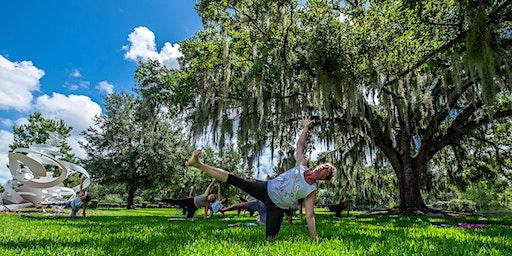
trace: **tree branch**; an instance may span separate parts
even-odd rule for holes
[[[497,162],[500,166],[500,169],[503,163],[503,161],[500,154],[500,150],[503,150],[495,143],[489,140],[479,136],[472,136],[477,140],[486,143],[492,146],[494,149],[496,153],[496,156]]]
[[[465,31],[461,33],[456,37],[447,43],[425,55],[422,59],[417,62],[412,66],[401,72],[393,76],[395,77],[395,78],[387,82],[382,85],[381,92],[383,88],[395,83],[402,77],[408,74],[414,70],[421,66],[431,59],[434,56],[449,49],[464,38],[466,31]]]
[[[490,13],[489,18],[492,22],[494,20],[495,22],[498,17],[498,14],[503,10],[512,4],[512,0],[507,0],[500,5],[500,6]]]
[[[472,104],[455,119],[445,135],[440,137],[436,139],[432,146],[430,154],[432,155],[448,145],[457,143],[465,136],[475,129],[491,122],[491,121],[512,116],[512,109],[503,110],[496,113],[492,118],[488,116],[482,118],[478,120],[474,120],[466,122],[473,113],[463,113],[465,112],[469,112],[474,109],[477,105]]]
[[[456,44],[462,41],[465,37],[467,30],[459,33],[456,37],[440,47],[434,50],[427,54],[420,60],[410,67],[395,75],[394,76],[395,78],[383,84],[381,89],[395,83],[402,77],[408,74],[414,70],[418,68],[427,62],[433,57],[440,53],[445,51],[449,49]],[[488,15],[488,22],[484,25],[488,25],[492,23],[496,23],[500,21],[499,17],[499,13],[510,5],[512,4],[512,0],[507,0]]]
[[[257,20],[251,16],[247,14],[246,13],[241,11],[237,8],[233,6],[232,7],[234,11],[238,12],[247,18],[256,29],[265,36],[268,36],[268,34],[260,28],[257,24]]]
[[[439,132],[440,124],[446,119],[450,112],[456,105],[461,96],[468,90],[470,86],[474,84],[477,80],[475,81],[468,81],[458,90],[454,90],[444,107],[433,116],[426,129],[427,129],[423,136],[421,140],[422,144],[418,151],[417,158],[420,159],[428,159],[432,156],[431,151],[431,147],[434,135]],[[436,104],[436,102],[433,103]]]

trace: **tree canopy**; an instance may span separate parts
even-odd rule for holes
[[[63,120],[56,120],[44,118],[42,114],[38,112],[29,114],[28,123],[13,127],[14,140],[12,144],[9,145],[10,149],[13,150],[19,147],[23,147],[27,148],[33,144],[44,144],[49,142],[50,136],[51,133],[55,133],[59,136],[58,146],[60,150],[61,159],[75,164],[78,160],[72,151],[67,141],[70,136],[72,128],[66,124]]]
[[[437,1],[431,0],[337,1],[315,0],[306,1],[284,0],[231,1],[227,0],[198,0],[197,9],[203,21],[204,29],[182,44],[183,53],[181,83],[199,96],[191,103],[195,135],[212,128],[220,145],[228,138],[237,138],[242,154],[253,160],[260,154],[263,147],[269,146],[273,149],[292,141],[296,133],[296,118],[307,113],[317,121],[314,131],[321,141],[336,146],[326,159],[337,160],[340,168],[352,168],[355,164],[367,161],[368,150],[373,162],[389,163],[395,172],[400,190],[400,206],[404,209],[420,209],[425,207],[420,192],[431,183],[428,165],[435,155],[448,146],[457,145],[475,130],[496,120],[512,115],[511,86],[511,39],[512,1],[449,0]]]
[[[165,90],[169,85],[166,79],[170,71],[155,62],[150,61],[139,65],[135,76],[138,86],[134,94],[112,94],[106,97],[106,112],[95,119],[95,126],[89,128],[84,134],[87,142],[84,146],[88,155],[86,162],[88,167],[98,182],[120,183],[125,185],[128,197],[128,208],[132,207],[135,194],[138,189],[147,188],[167,182],[181,173],[188,155],[193,148],[188,142],[184,126],[173,110],[164,106],[165,101],[168,94]]]

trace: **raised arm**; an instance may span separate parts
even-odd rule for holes
[[[307,162],[304,155],[305,147],[307,139],[310,126],[312,122],[308,117],[303,117],[300,122],[303,128],[302,134],[300,136],[297,143],[296,147],[295,158],[297,167],[298,165],[307,166]]]
[[[86,215],[87,203],[83,203],[83,212],[82,213],[84,218],[86,218]]]
[[[191,189],[188,196],[190,199],[190,197],[194,197],[195,193],[195,185],[194,185],[190,187],[192,188]]]
[[[304,205],[306,210],[306,219],[308,230],[312,239],[316,241],[318,239],[316,231],[315,217],[314,210],[316,198],[316,191],[314,191],[307,196],[304,201]]]
[[[203,195],[205,196],[209,196],[207,195],[210,194],[212,188],[214,183],[215,183],[215,179],[212,178],[212,180],[208,187],[207,188]]]
[[[79,195],[82,196],[86,195],[85,194],[85,192],[83,190],[83,184],[85,179],[85,175],[81,175],[80,178],[80,191]],[[84,202],[82,208],[83,209],[82,214],[85,219],[86,216],[87,202]]]
[[[79,194],[82,195],[83,193],[83,185],[85,177],[86,176],[82,175],[80,177],[80,187]]]
[[[209,211],[208,206],[209,205],[205,206],[204,207],[204,217],[205,219],[209,218],[208,211]]]
[[[221,201],[219,200],[221,200],[221,195],[220,184],[217,184],[217,200]]]

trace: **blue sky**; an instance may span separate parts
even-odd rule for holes
[[[133,78],[137,60],[149,58],[157,59],[170,68],[176,68],[176,59],[180,54],[177,43],[194,35],[202,26],[201,21],[195,9],[195,0],[114,1],[110,0],[48,0],[14,1],[0,0],[0,31],[0,184],[3,174],[8,172],[6,167],[8,146],[13,141],[12,126],[25,123],[29,114],[36,111],[41,112],[46,118],[61,119],[74,128],[72,134],[68,141],[77,156],[84,157],[85,153],[78,143],[82,139],[80,132],[93,124],[92,117],[103,112],[103,96],[113,91],[130,91],[133,86]],[[270,151],[266,149],[261,159],[260,169],[271,170],[273,165],[270,160]]]
[[[57,92],[65,94],[76,93],[90,96],[95,102],[101,102],[102,97],[92,85],[105,80],[111,82],[117,90],[129,90],[133,83],[133,74],[136,66],[134,62],[126,60],[123,56],[125,52],[122,47],[129,44],[127,38],[136,26],[145,26],[154,32],[158,50],[166,42],[176,43],[191,36],[201,28],[201,22],[194,8],[195,1],[189,0],[171,1],[167,0],[149,1],[115,1],[93,0],[69,1],[34,1],[2,1],[0,5],[0,20],[4,25],[0,29],[0,54],[12,61],[30,60],[37,67],[44,70],[45,74],[40,81],[42,93]],[[79,80],[89,81],[91,86],[70,92],[64,85],[80,79],[71,79],[70,73],[77,69],[83,77]],[[11,111],[8,115],[17,115]],[[4,110],[1,117],[5,117]]]
[[[70,143],[74,151],[81,154],[77,141],[81,140],[80,131],[92,124],[91,117],[102,112],[104,95],[114,91],[129,91],[133,86],[133,77],[137,60],[147,58],[156,58],[166,65],[173,67],[180,52],[177,43],[194,35],[201,27],[201,21],[195,9],[195,0],[116,1],[94,0],[59,1],[53,0],[44,1],[36,0],[26,1],[18,0],[14,1],[0,0],[0,54],[0,169],[5,169],[8,146],[12,141],[12,126],[25,122],[29,114],[35,111],[41,112],[48,118],[62,119],[75,128]]]

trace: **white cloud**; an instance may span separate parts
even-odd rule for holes
[[[79,86],[75,85],[66,85],[65,87],[72,91],[78,90],[79,88]]]
[[[149,59],[157,60],[168,68],[177,69],[179,68],[178,58],[183,56],[179,48],[180,48],[179,44],[172,44],[167,41],[158,53],[156,46],[154,33],[146,27],[140,26],[135,28],[133,32],[129,34],[128,39],[130,45],[123,46],[123,50],[127,50],[124,56],[127,59],[135,61]]]
[[[33,96],[31,92],[39,90],[39,81],[42,76],[44,76],[44,71],[39,69],[33,65],[31,61],[11,62],[0,54],[0,109],[5,109],[12,108],[23,111],[30,109]]]
[[[8,119],[0,119],[0,122],[2,126],[7,127],[11,127],[15,124],[14,123],[12,120]]]
[[[90,84],[90,82],[89,81],[79,80],[81,81],[71,82],[66,82],[64,85],[64,87],[72,91],[74,91],[82,88],[85,89],[89,88]]]
[[[79,141],[85,142],[84,138],[79,134],[84,130],[94,125],[93,118],[97,115],[101,114],[101,107],[87,96],[81,95],[65,95],[54,92],[51,96],[44,95],[37,98],[31,110],[41,112],[45,118],[57,120],[63,120],[65,123],[73,128],[68,141],[73,153],[78,157],[83,159],[86,155],[84,149],[80,146]],[[4,130],[0,130],[0,166],[0,179],[5,168],[3,168],[8,161],[7,158],[8,146],[12,141],[12,134]],[[17,126],[28,123],[27,118],[20,118],[13,122]]]
[[[8,158],[9,144],[13,143],[14,137],[13,139],[13,134],[9,132],[4,130],[0,130],[0,184],[5,183],[7,180],[11,179],[11,175],[9,170],[6,165],[8,164]]]
[[[73,70],[70,74],[71,77],[78,78],[82,77],[82,76],[79,70],[78,69],[74,69],[76,70]]]
[[[89,127],[94,125],[93,117],[101,114],[101,107],[87,96],[81,95],[65,95],[57,93],[53,93],[52,96],[44,95],[37,98],[35,105],[35,111],[41,112],[45,118],[49,118],[57,120],[64,120],[65,123],[73,128],[70,138],[68,138],[68,142],[74,154],[80,158],[84,158],[86,154],[79,144],[78,141],[85,141],[80,133]]]
[[[112,94],[113,92],[114,85],[109,83],[108,81],[100,81],[96,87],[96,89],[97,89],[106,94]]]
[[[97,115],[101,114],[101,107],[87,96],[81,95],[74,95],[72,94],[67,96],[59,93],[53,93],[52,96],[44,95],[37,98],[35,105],[35,110],[40,112],[47,118],[64,120],[67,124],[73,128],[72,134],[77,136],[84,130],[93,125],[93,118]]]
[[[166,42],[160,52],[160,60],[166,67],[174,69],[178,69],[179,65],[178,58],[182,57],[183,55],[180,51],[179,47],[180,48],[179,44],[174,44],[173,46],[170,42]]]
[[[93,120],[94,116],[101,114],[101,107],[87,96],[79,95],[66,95],[55,93],[38,97],[34,102],[33,97],[33,92],[39,90],[41,76],[44,76],[44,71],[37,68],[30,61],[12,62],[0,55],[0,109],[8,109],[12,108],[24,112],[40,112],[47,118],[64,120],[68,126],[73,127],[72,133],[68,141],[75,155],[82,158],[85,156],[85,152],[80,146],[78,142],[84,140],[80,133],[94,124]],[[8,145],[12,143],[13,139],[13,134],[5,130],[0,130],[0,183],[10,178],[10,173],[6,165],[8,162]],[[0,119],[0,125],[7,127],[15,124],[17,126],[28,123],[27,118],[20,118],[14,121],[7,119]],[[70,89],[88,88],[90,84],[88,81],[79,80],[73,83],[66,83],[64,86]],[[75,70],[70,73],[70,77],[77,78],[81,77],[80,70]],[[113,88],[109,87],[106,83],[101,88],[107,91]]]

